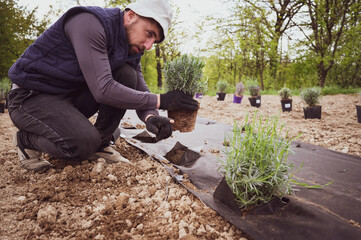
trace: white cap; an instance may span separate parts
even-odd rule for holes
[[[137,14],[143,17],[151,18],[155,20],[159,23],[163,30],[164,38],[159,42],[162,42],[167,36],[168,30],[171,25],[171,21],[172,19],[173,13],[172,9],[168,3],[167,0],[139,0],[137,1],[129,4],[125,9],[129,9],[133,11]]]

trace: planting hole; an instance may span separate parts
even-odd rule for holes
[[[154,136],[153,138],[148,132],[145,131],[133,137],[135,139],[140,141],[144,143],[155,143],[157,142]]]
[[[200,154],[189,149],[185,146],[178,142],[177,142],[173,148],[164,156],[167,160],[174,164],[179,165],[185,166],[186,165],[188,166],[194,163],[200,156]]]

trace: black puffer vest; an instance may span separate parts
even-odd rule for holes
[[[127,62],[135,67],[139,64],[141,54],[131,61],[127,61],[128,55],[128,47],[123,20],[123,13],[120,9],[116,8],[84,7],[76,7],[69,10],[56,22],[40,36],[30,45],[10,69],[8,74],[10,79],[21,87],[41,92],[52,94],[59,94],[75,92],[80,88],[84,87],[86,83],[77,60],[75,52],[70,41],[66,38],[64,30],[64,24],[67,18],[81,12],[88,12],[94,14],[100,21],[104,28],[107,39],[107,47],[108,55],[112,72]]]

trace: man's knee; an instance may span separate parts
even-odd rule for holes
[[[91,156],[92,155],[100,148],[101,144],[101,139],[100,135],[97,131],[92,134],[93,133],[91,133],[84,135],[79,134],[74,138],[66,143],[67,147],[63,148],[64,154],[65,152],[66,157],[75,160],[84,160]]]
[[[114,74],[113,73],[113,78],[118,82],[130,88],[135,89],[136,89],[137,85],[137,73],[135,69],[128,64],[124,64],[123,66],[116,70]]]

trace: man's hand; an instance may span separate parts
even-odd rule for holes
[[[173,90],[163,94],[160,94],[160,109],[171,110],[185,109],[186,110],[194,110],[198,109],[198,103],[192,96],[188,95],[181,91],[177,90]]]
[[[172,135],[172,128],[171,123],[173,123],[175,121],[168,118],[160,116],[151,116],[147,119],[146,124],[146,129],[150,132],[154,133],[156,136],[156,141],[157,141],[168,138],[169,137]]]

